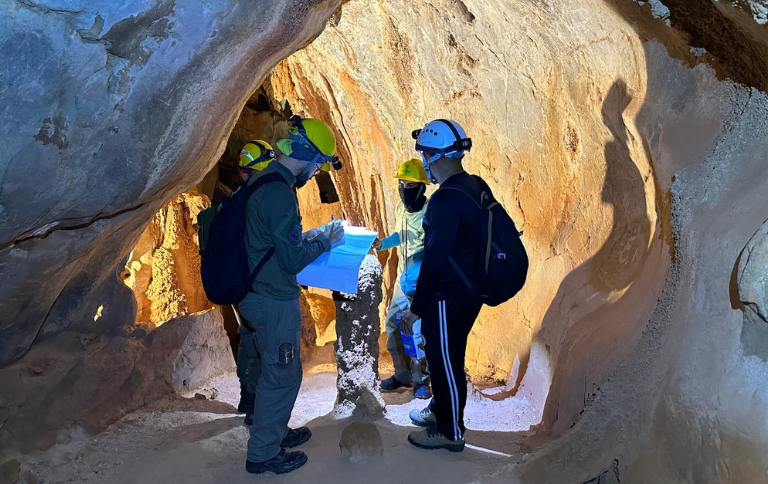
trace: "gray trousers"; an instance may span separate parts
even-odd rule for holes
[[[240,337],[240,341],[238,346],[236,362],[237,374],[240,384],[241,390],[245,389],[250,393],[254,393],[254,385],[249,378],[249,374],[254,374],[254,382],[257,381],[261,368],[258,359],[249,357],[254,352],[247,348],[253,348],[253,334],[246,328],[241,319],[242,319],[237,306],[233,305],[232,307],[238,323],[238,333]]]
[[[427,384],[429,380],[426,359],[422,358],[418,359],[407,356],[404,351],[401,336],[397,327],[396,314],[410,307],[410,302],[403,292],[399,282],[396,282],[391,303],[386,316],[387,349],[392,358],[395,371],[395,376],[401,383],[408,383],[412,385]],[[423,345],[424,340],[421,334],[420,321],[413,326],[414,338],[417,343]]]
[[[237,369],[237,375],[240,382],[241,389],[246,389],[250,393],[254,393],[255,389],[255,383],[258,379],[261,371],[261,365],[259,359],[249,356],[254,352],[248,350],[254,347],[253,334],[242,325],[237,329],[241,339],[238,347],[236,363]],[[253,380],[248,376],[252,374],[254,375]]]
[[[241,315],[250,322],[254,330],[250,345],[244,345],[250,358],[255,361],[260,371],[251,371],[249,366],[249,388],[253,387],[255,396],[254,420],[250,430],[247,457],[251,462],[263,462],[276,456],[281,449],[280,444],[288,429],[287,425],[298,394],[302,378],[302,369],[300,359],[301,316],[299,299],[284,301],[270,299],[254,293],[249,293],[239,305]],[[293,346],[293,360],[287,363],[279,362],[279,348],[284,342]]]

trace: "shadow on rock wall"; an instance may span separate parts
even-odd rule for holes
[[[602,201],[609,206],[613,214],[612,231],[596,254],[574,270],[565,278],[543,319],[539,334],[549,349],[555,370],[543,418],[544,428],[552,428],[554,434],[561,434],[577,420],[585,405],[590,403],[596,387],[614,362],[613,347],[617,340],[629,337],[626,326],[630,319],[609,317],[612,305],[621,305],[621,298],[630,296],[624,290],[636,280],[647,258],[652,225],[646,210],[646,195],[641,174],[632,157],[628,144],[630,135],[623,118],[625,109],[633,101],[624,81],[619,79],[611,87],[604,100],[602,110],[603,122],[613,137],[605,146],[606,173],[601,194]]]
[[[622,482],[637,483],[658,482],[681,484],[696,482],[749,483],[765,481],[768,428],[762,411],[768,401],[764,361],[754,356],[743,357],[743,317],[737,305],[755,298],[742,293],[761,277],[744,279],[746,267],[736,259],[759,245],[755,236],[768,211],[764,191],[768,134],[765,119],[768,99],[761,91],[727,81],[720,82],[706,65],[685,64],[674,59],[689,61],[686,34],[669,27],[632,2],[619,2],[607,1],[645,40],[643,48],[647,74],[647,91],[634,123],[648,158],[652,160],[661,232],[652,241],[645,269],[664,266],[668,257],[657,258],[657,239],[674,246],[664,286],[637,343],[627,357],[605,377],[591,405],[571,431],[542,448],[517,471],[525,483],[585,482],[617,461]],[[552,407],[546,417],[550,421],[569,416]],[[761,37],[745,38],[751,42],[765,44],[767,31],[763,29]],[[627,293],[641,285],[642,271]],[[737,53],[734,63],[742,66],[745,58]],[[673,28],[676,13],[671,1]],[[656,291],[655,282],[646,291]],[[741,49],[732,44],[731,53]],[[751,52],[748,44],[740,51]]]

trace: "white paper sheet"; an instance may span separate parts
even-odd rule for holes
[[[378,233],[363,228],[346,225],[344,229],[345,233],[345,244],[341,245],[322,255],[297,275],[298,284],[340,291],[357,295],[358,289],[358,274],[363,261]]]

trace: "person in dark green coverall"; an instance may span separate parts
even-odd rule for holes
[[[253,347],[253,333],[243,321],[236,305],[231,305],[238,323],[238,333],[240,337],[236,359],[237,375],[240,382],[241,397],[237,408],[238,412],[245,414],[244,424],[251,426],[253,420],[254,398],[254,385],[258,378],[255,374],[253,379],[249,378],[249,372],[257,372],[261,370],[258,361],[251,358],[246,347]],[[238,167],[243,182],[247,182],[251,177],[268,166],[275,159],[275,153],[271,145],[262,140],[253,140],[245,143],[240,152]]]
[[[323,164],[331,162],[336,149],[335,137],[327,124],[318,119],[294,119],[288,137],[277,142],[282,155],[249,179],[248,183],[272,173],[278,173],[286,183],[274,182],[265,184],[252,195],[247,204],[245,243],[251,270],[258,264],[270,248],[274,247],[275,253],[265,264],[255,279],[252,289],[239,305],[240,312],[254,330],[251,348],[245,347],[257,364],[259,371],[249,371],[249,378],[254,378],[255,404],[248,446],[246,470],[252,473],[272,472],[281,473],[292,471],[308,461],[304,452],[284,450],[303,444],[312,436],[308,428],[291,429],[287,427],[303,375],[299,356],[301,327],[300,292],[295,276],[323,253],[344,242],[343,227],[338,223],[329,224],[323,228],[303,232],[297,199],[292,187],[300,187],[313,177]]]

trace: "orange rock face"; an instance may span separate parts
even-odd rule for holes
[[[124,282],[135,292],[138,307],[136,319],[137,323],[147,323],[158,326],[173,318],[209,309],[213,306],[205,295],[200,278],[200,261],[196,222],[198,213],[211,205],[208,198],[195,192],[186,192],[178,196],[154,215],[133,251],[122,274]]]
[[[483,176],[520,228],[532,262],[527,285],[514,300],[498,308],[484,308],[467,347],[467,369],[474,382],[495,381],[516,385],[524,381],[533,341],[538,338],[555,374],[536,375],[555,391],[551,407],[559,409],[548,425],[560,420],[567,429],[583,408],[585,388],[600,381],[609,369],[625,356],[638,338],[661,289],[669,259],[658,214],[663,211],[653,170],[634,120],[645,94],[646,82],[639,64],[643,57],[642,46],[627,25],[608,31],[593,24],[577,33],[531,29],[538,25],[522,4],[513,3],[504,7],[473,5],[470,12],[459,2],[440,10],[404,2],[351,3],[345,6],[341,18],[310,45],[279,64],[267,82],[277,102],[287,101],[295,112],[325,119],[334,125],[345,170],[332,173],[344,213],[354,222],[388,235],[392,227],[397,196],[393,175],[399,163],[415,155],[410,131],[439,116],[459,120],[475,143],[464,164],[469,171]],[[577,56],[560,56],[566,49],[581,53]],[[395,265],[384,262],[389,278]],[[573,379],[583,381],[575,394]],[[499,17],[498,12],[506,9],[513,13]],[[603,65],[584,60],[600,58]]]

